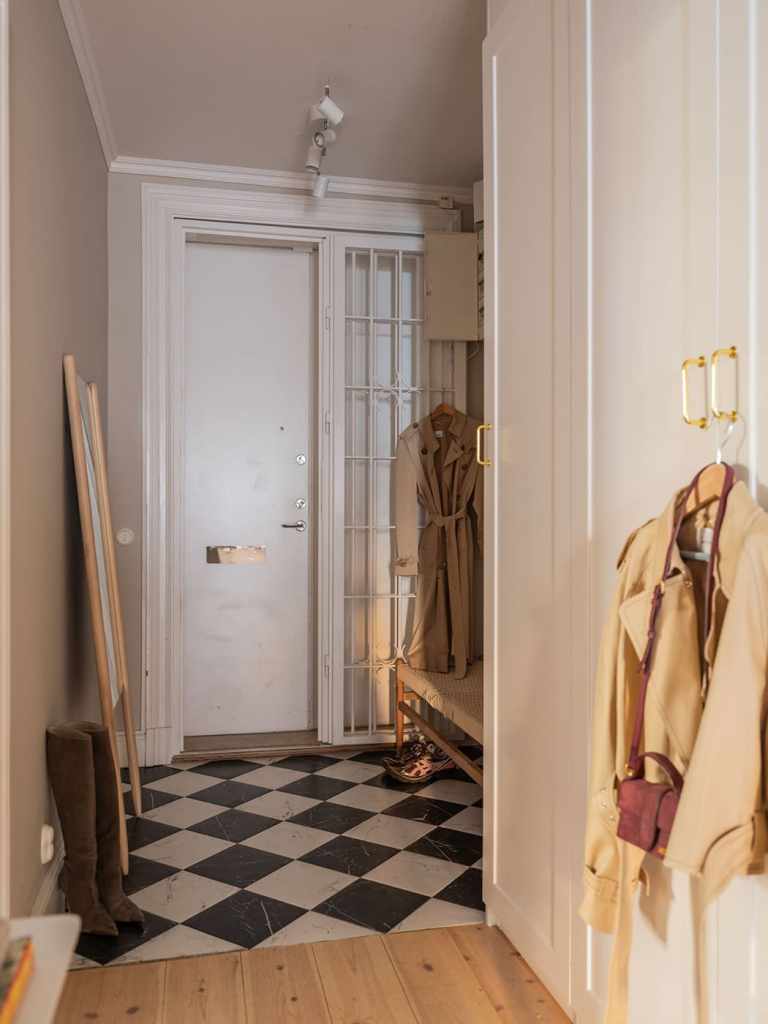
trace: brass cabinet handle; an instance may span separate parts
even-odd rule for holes
[[[718,362],[721,357],[726,357],[733,360],[737,359],[739,353],[735,345],[730,347],[718,349],[713,352],[711,358],[712,369],[711,382],[711,408],[713,417],[718,420],[728,420],[733,423],[737,421],[739,417],[738,409],[734,409],[730,411],[725,411],[719,408],[718,399]]]
[[[681,370],[682,384],[682,409],[683,419],[686,424],[698,427],[705,430],[709,424],[709,419],[708,414],[703,417],[697,418],[690,417],[689,402],[688,377],[688,370],[693,367],[700,368],[706,368],[707,360],[703,355],[698,357],[689,358],[683,361]]]
[[[484,458],[481,453],[482,451],[482,432],[492,430],[492,424],[481,424],[477,426],[476,435],[476,460],[479,466],[484,467],[489,467],[492,463],[490,459]]]

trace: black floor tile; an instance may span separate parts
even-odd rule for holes
[[[129,855],[129,874],[123,878],[123,890],[128,895],[133,894],[146,887],[177,873],[179,869],[150,859],[135,855]]]
[[[232,808],[264,795],[270,791],[269,789],[232,780],[227,780],[189,795],[199,800]]]
[[[397,925],[426,901],[428,897],[400,889],[379,884],[364,879],[360,879],[316,907],[314,912],[323,914],[381,932],[386,932]]]
[[[484,910],[482,895],[482,870],[470,868],[452,882],[443,890],[437,894],[436,898],[477,910]]]
[[[252,948],[305,913],[304,909],[246,891],[240,891],[184,922],[186,926],[247,948]]]
[[[139,769],[140,779],[142,786],[151,783],[178,773],[179,769],[169,766],[161,765],[157,766],[143,767]],[[128,767],[121,768],[121,778],[124,783],[130,783],[130,775]]]
[[[240,760],[225,760],[221,761],[211,761],[188,770],[203,775],[212,776],[221,779],[232,779],[238,776],[254,770],[262,766],[259,762]]]
[[[395,757],[396,749],[392,746],[381,750],[365,751],[355,755],[348,760],[355,762],[361,762],[373,765],[381,765],[383,768],[383,759]]]
[[[302,825],[341,834],[353,828],[374,816],[374,812],[332,803],[320,803],[290,818],[291,822]]]
[[[228,809],[189,828],[188,831],[200,833],[238,843],[250,837],[275,825],[275,820],[259,815],[234,809]]]
[[[318,771],[333,764],[338,763],[339,759],[331,756],[317,755],[309,754],[311,755],[293,755],[274,762],[274,765],[283,768],[311,773]]]
[[[165,805],[179,799],[178,795],[162,792],[157,790],[144,788],[142,787],[141,791],[142,807],[142,813]],[[129,791],[125,791],[123,795],[124,799],[125,812],[129,815],[135,815],[135,810],[132,795]]]
[[[382,813],[410,820],[423,822],[427,824],[440,825],[448,819],[463,810],[463,806],[443,801],[415,796],[411,796],[389,808],[385,809]]]
[[[279,791],[303,796],[323,801],[329,800],[333,797],[357,785],[358,783],[314,774],[310,774],[303,778],[284,786]]]
[[[145,924],[144,931],[134,927],[122,926],[118,937],[110,937],[81,934],[75,952],[100,964],[105,965],[140,946],[175,926],[176,922],[145,912]]]
[[[482,837],[477,835],[452,829],[437,827],[406,848],[408,851],[468,866],[477,862],[482,855]]]
[[[338,836],[302,857],[302,861],[351,875],[363,876],[394,856],[398,850],[378,844],[360,840],[345,836]]]
[[[132,817],[127,822],[127,833],[129,850],[136,850],[166,837],[178,831],[176,827],[141,817]]]
[[[187,871],[228,884],[244,888],[290,862],[289,858],[241,845],[234,845],[188,868]]]

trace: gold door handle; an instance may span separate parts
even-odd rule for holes
[[[482,451],[482,432],[492,430],[492,424],[481,424],[477,426],[476,435],[476,460],[479,466],[484,467],[488,467],[492,464],[491,460],[483,457],[481,453]]]
[[[719,408],[718,399],[718,362],[721,357],[726,357],[733,360],[737,359],[739,353],[735,345],[730,347],[718,349],[713,352],[711,358],[712,367],[711,386],[711,408],[713,417],[718,420],[728,420],[733,423],[737,422],[739,416],[737,407],[730,411],[725,411]]]
[[[693,367],[700,368],[706,368],[707,363],[706,358],[702,356],[687,359],[683,361],[681,370],[682,384],[682,411],[683,419],[686,424],[696,426],[702,429],[706,429],[709,424],[709,419],[708,414],[703,417],[697,418],[690,417],[689,402],[688,375],[688,370]]]

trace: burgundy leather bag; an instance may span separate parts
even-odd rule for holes
[[[625,778],[620,781],[618,789],[618,837],[660,858],[664,858],[683,786],[683,777],[668,757],[656,752],[639,753],[643,730],[646,700],[657,633],[657,622],[664,595],[665,583],[669,579],[672,556],[686,512],[686,505],[698,482],[704,468],[696,476],[682,497],[667,551],[662,578],[655,588],[650,611],[646,645],[641,664],[642,680]],[[706,576],[704,636],[708,636],[712,613],[714,568],[719,549],[719,539],[728,497],[734,483],[734,469],[726,464],[724,481],[713,532],[711,553]],[[662,768],[668,777],[669,782],[651,783],[644,776],[646,758],[652,760]]]

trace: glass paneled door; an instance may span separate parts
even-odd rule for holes
[[[393,576],[394,536],[392,492],[395,449],[399,433],[443,400],[464,409],[466,389],[466,345],[443,342],[427,342],[424,338],[424,272],[423,239],[347,236],[335,239],[335,363],[345,369],[337,374],[337,423],[344,422],[337,434],[337,469],[344,482],[335,486],[340,506],[337,510],[338,557],[334,599],[336,648],[333,658],[333,737],[336,742],[391,738],[394,719],[394,666],[406,643],[414,605],[416,578]]]

